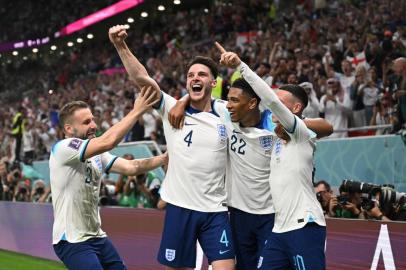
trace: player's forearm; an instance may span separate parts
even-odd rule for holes
[[[145,68],[133,54],[130,50],[125,42],[123,42],[118,44],[114,44],[115,47],[124,65],[124,66],[129,74],[130,78],[134,80],[138,84],[137,80],[144,76],[148,76],[149,77],[147,70]]]
[[[132,161],[132,165],[129,171],[128,170],[128,175],[137,175],[145,173],[154,169],[158,167],[163,166],[166,162],[166,160],[165,155],[160,155],[152,158],[144,159],[140,159],[134,160]]]
[[[102,146],[99,152],[100,153],[113,149],[124,137],[131,129],[143,113],[133,110],[126,115],[123,119],[114,125],[103,134],[103,135],[95,139],[100,140]]]
[[[295,123],[295,119],[293,113],[280,101],[275,92],[271,89],[267,83],[263,80],[245,64],[246,63],[241,62],[239,69],[243,77],[251,86],[255,92],[278,119],[284,128],[289,131],[293,130]]]
[[[304,121],[307,127],[316,133],[318,138],[320,138],[328,136],[332,134],[333,132],[333,126],[323,118],[317,118],[313,119],[306,118]]]
[[[149,75],[146,69],[134,55],[130,50],[125,42],[123,42],[118,44],[114,44],[115,47],[123,63],[126,70],[130,77],[130,79],[134,81],[140,88],[144,86],[152,86],[157,93],[157,97],[160,97],[160,90],[159,86]]]

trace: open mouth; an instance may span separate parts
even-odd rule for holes
[[[201,91],[203,88],[204,87],[200,84],[193,84],[192,87],[192,91],[195,92],[201,92]]]

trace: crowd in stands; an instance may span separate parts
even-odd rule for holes
[[[309,94],[309,104],[304,113],[306,117],[324,117],[333,124],[335,131],[330,137],[345,137],[353,134],[347,132],[347,128],[389,124],[394,127],[372,131],[362,131],[361,134],[384,134],[396,131],[404,125],[406,118],[406,61],[402,57],[406,57],[406,4],[403,0],[301,1],[270,1],[247,0],[243,1],[215,1],[208,12],[198,9],[168,13],[144,25],[140,35],[129,31],[128,45],[143,62],[151,76],[156,80],[164,91],[177,98],[185,94],[185,66],[194,55],[206,55],[218,60],[219,56],[212,43],[219,40],[227,50],[236,51],[273,89],[285,83],[301,84]],[[68,101],[80,99],[91,105],[101,133],[122,118],[129,109],[137,95],[137,89],[125,73],[118,56],[108,41],[106,32],[106,41],[102,44],[90,44],[71,51],[62,56],[46,55],[25,61],[21,60],[0,67],[0,92],[2,103],[0,107],[0,156],[3,164],[13,165],[17,161],[31,162],[35,160],[48,158],[54,142],[64,137],[58,124],[58,110]],[[19,39],[24,31],[27,38],[50,34],[53,30],[109,4],[114,1],[102,1],[96,5],[85,5],[86,9],[80,9],[66,1],[57,4],[47,3],[37,4],[24,3],[16,24],[9,24],[11,30],[23,23],[28,26],[15,31],[7,31],[6,40]],[[143,116],[126,137],[124,141],[154,140],[161,145],[165,144],[161,121],[156,111],[152,110]],[[213,91],[213,96],[225,99],[229,86],[240,75],[233,70],[221,68],[217,86]],[[52,14],[51,19],[44,20],[28,16],[28,6],[44,6],[47,10],[37,14]],[[120,188],[114,188],[127,194],[131,188],[126,180]],[[12,171],[8,168],[2,175],[3,185],[5,180]],[[0,16],[7,15],[7,5],[0,8]],[[113,199],[118,203],[125,200],[119,196]],[[59,16],[67,11],[71,11],[69,16]]]
[[[63,0],[55,2],[43,0],[31,1],[16,0],[14,1],[1,1],[0,10],[0,16],[2,24],[2,29],[7,29],[7,31],[3,31],[0,39],[0,43],[5,42],[19,41],[47,37],[53,37],[54,33],[58,31],[65,26],[96,11],[106,7],[117,1],[111,0],[104,0],[96,1],[86,4],[76,1]]]

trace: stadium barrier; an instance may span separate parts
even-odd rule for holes
[[[406,192],[406,157],[405,144],[402,140],[400,135],[382,135],[384,136],[360,137],[340,139],[326,139],[317,141],[317,149],[315,153],[315,165],[316,169],[315,180],[326,180],[333,186],[339,186],[343,179],[351,179],[378,184],[392,184],[399,192]],[[153,156],[151,149],[156,152],[160,153],[159,147],[155,142],[149,141],[126,143],[121,144],[112,151],[113,154],[120,156],[126,153],[131,153],[137,158],[144,158]],[[33,164],[34,169],[44,176],[45,182],[49,183],[49,170],[48,161],[38,161]],[[159,178],[163,180],[164,174],[163,169],[159,168],[154,171]],[[111,174],[111,179],[117,179],[117,175]]]
[[[326,250],[327,269],[338,269],[342,270],[351,269],[406,269],[406,250],[403,245],[406,241],[406,223],[342,219],[328,219]],[[158,210],[136,209],[107,207],[101,209],[102,227],[109,235],[130,270],[149,270],[164,269],[156,262],[156,256],[159,246],[164,216],[164,212]],[[52,224],[52,206],[47,204],[17,203],[0,201],[0,248],[30,255],[58,261],[51,246]],[[207,269],[207,263],[203,263],[202,269]]]

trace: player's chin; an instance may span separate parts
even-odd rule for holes
[[[240,118],[238,116],[234,115],[230,115],[231,121],[234,122],[239,122],[240,120]]]

